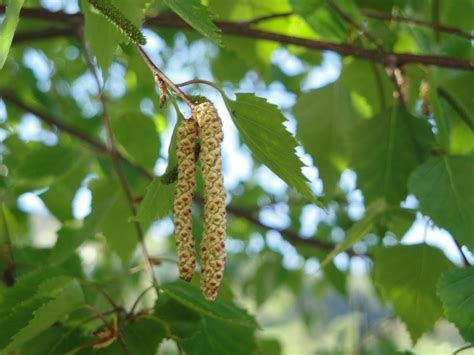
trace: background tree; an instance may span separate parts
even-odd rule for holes
[[[473,1],[345,0],[205,0],[126,1],[122,0],[41,1],[3,0],[0,7],[3,19],[0,29],[0,182],[0,272],[0,350],[2,354],[108,353],[113,354],[229,354],[362,353],[387,354],[408,350],[425,353],[471,352],[474,342],[474,267],[474,198]],[[215,104],[224,124],[223,164],[227,196],[227,260],[223,283],[216,302],[205,301],[196,282],[179,281],[171,214],[176,178],[175,128],[201,98],[200,94]],[[197,168],[197,191],[193,206],[193,230],[198,248],[203,227],[203,180]]]

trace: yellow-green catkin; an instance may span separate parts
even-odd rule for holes
[[[178,260],[178,266],[180,278],[187,281],[191,281],[195,268],[195,242],[192,233],[192,203],[195,184],[195,150],[198,134],[198,127],[196,121],[192,118],[181,121],[177,131],[176,144],[176,152],[178,163],[178,173],[174,203],[174,209],[173,209]]]
[[[221,145],[223,139],[222,124],[216,110],[210,102],[204,102],[195,106],[193,110],[193,116],[196,120],[199,127],[200,151],[199,156],[204,186],[204,227],[201,242],[201,290],[206,300],[213,301],[217,296],[218,288],[223,278],[224,266],[226,258],[225,248],[226,226],[226,210],[225,203],[226,197],[222,172]]]

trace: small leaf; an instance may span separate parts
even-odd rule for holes
[[[415,170],[411,176],[409,182],[409,189],[417,198],[420,204],[419,208],[422,213],[432,218],[435,224],[442,228],[446,228],[460,243],[465,245],[472,250],[474,250],[474,239],[472,233],[474,229],[474,156],[448,156],[433,158]]]
[[[220,30],[212,21],[212,12],[198,0],[164,0],[164,3],[168,6],[179,16],[192,27],[216,43],[220,43]]]
[[[132,219],[140,222],[147,226],[151,223],[164,217],[172,211],[174,196],[175,184],[163,184],[158,176],[154,178],[154,179],[147,188],[145,196],[138,209],[136,218],[132,218]]]
[[[456,269],[446,273],[442,276],[438,288],[438,292],[442,301],[447,319],[455,324],[463,337],[467,342],[474,343],[474,267],[467,267],[469,268]]]
[[[436,293],[436,286],[442,273],[448,270],[453,266],[441,251],[425,244],[407,246],[399,246],[387,248],[380,248],[375,257],[375,282],[380,289],[383,298],[392,304],[395,312],[405,324],[410,334],[413,343],[415,343],[423,333],[429,330],[442,315],[442,305]]]
[[[5,14],[5,18],[0,26],[0,69],[2,69],[4,65],[9,52],[10,48],[17,25],[19,20],[19,16],[24,0],[10,0],[7,4]]]
[[[321,203],[315,198],[308,185],[308,181],[302,173],[303,164],[295,154],[295,150],[297,143],[295,139],[285,128],[283,124],[287,120],[276,106],[269,103],[264,99],[248,93],[240,93],[236,95],[236,102],[224,96],[225,102],[234,122],[238,129],[243,143],[247,145],[256,159],[267,166],[290,186],[295,188],[304,196],[321,207]]]
[[[139,164],[149,169],[153,169],[155,163],[159,156],[160,144],[159,136],[157,134],[155,126],[152,119],[140,114],[126,114],[122,116],[115,118],[111,121],[113,132],[117,140],[130,156]]]

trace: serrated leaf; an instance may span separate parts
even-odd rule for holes
[[[205,300],[196,286],[180,281],[163,286],[165,297],[161,297],[157,302],[156,315],[159,319],[160,314],[165,314],[164,320],[169,325],[172,332],[177,330],[180,338],[178,342],[185,352],[190,354],[205,355],[250,354],[256,348],[255,333],[257,326],[256,321],[243,310],[229,302],[225,302],[219,299],[212,303]],[[180,305],[176,320],[173,320],[174,314],[170,309],[164,312],[166,306],[176,308],[176,302]],[[184,315],[192,315],[189,319]]]
[[[371,204],[368,208],[364,217],[360,220],[353,224],[351,228],[347,232],[344,240],[338,244],[336,246],[324,259],[321,264],[321,268],[324,268],[335,256],[344,251],[348,249],[372,230],[375,222],[377,218],[381,215],[387,211],[387,205],[383,201],[377,200]]]
[[[17,25],[19,20],[19,16],[24,0],[10,0],[7,4],[5,14],[5,18],[0,26],[0,69],[2,69],[4,65],[9,52],[10,48]]]
[[[403,109],[398,107],[394,107],[389,110],[384,111],[369,120],[365,120],[355,129],[352,141],[352,152],[351,164],[357,175],[357,182],[364,193],[365,201],[370,202],[378,198],[382,198],[389,204],[397,204],[407,196],[407,185],[408,179],[413,170],[426,159],[429,151],[430,142],[434,142],[434,138],[428,123],[411,115]]]
[[[52,355],[65,354],[77,348],[89,340],[82,332],[80,328],[72,328],[64,326],[58,327],[53,326],[43,332],[30,340],[21,346],[21,352],[30,355]],[[92,355],[92,349],[90,348],[77,353],[81,355]]]
[[[431,159],[415,170],[411,176],[409,182],[409,191],[415,195],[419,201],[419,210],[424,214],[432,218],[435,224],[448,230],[460,243],[465,245],[472,250],[474,250],[474,238],[472,234],[474,227],[474,156],[449,156],[439,157]]]
[[[166,5],[170,7],[173,11],[192,27],[216,43],[220,44],[220,30],[212,21],[212,12],[198,0],[163,0]]]
[[[117,140],[130,156],[139,164],[149,169],[153,169],[155,163],[159,156],[160,145],[160,141],[156,130],[155,125],[151,119],[141,114],[129,113],[113,119],[112,118],[111,123],[113,132]]]
[[[29,291],[28,295],[22,294],[23,297],[15,300],[15,305],[10,311],[7,316],[0,319],[0,326],[4,329],[8,329],[8,332],[2,332],[0,339],[0,348],[6,353],[13,350],[20,345],[48,328],[63,317],[78,308],[84,301],[82,290],[77,280],[62,276],[58,276],[46,279],[36,287],[36,292]]]
[[[158,347],[166,335],[165,329],[162,323],[154,319],[144,319],[126,325],[123,330],[124,338],[126,344],[131,355],[137,354],[138,355],[153,355],[157,354]],[[99,354],[106,354],[115,355],[123,352],[117,340],[112,345],[96,352]]]
[[[308,181],[302,173],[303,164],[295,154],[295,150],[297,143],[295,139],[285,128],[283,124],[287,120],[276,106],[269,103],[264,99],[249,93],[238,93],[235,102],[224,96],[224,100],[238,130],[243,143],[247,145],[256,159],[267,166],[290,186],[296,188],[300,193],[311,201],[321,206],[321,203],[315,198],[308,185]]]
[[[467,342],[474,343],[474,267],[466,267],[468,268],[456,269],[446,273],[441,278],[438,288],[438,292],[443,304],[445,314],[448,320],[454,323],[463,337]]]
[[[142,223],[147,226],[154,221],[163,218],[172,211],[173,202],[174,200],[175,184],[164,184],[161,182],[159,177],[155,177],[154,179],[147,188],[145,196],[138,209],[136,218],[132,219]]]
[[[442,315],[442,307],[441,302],[436,293],[436,286],[441,275],[453,266],[441,251],[425,244],[420,245],[400,246],[379,249],[375,256],[375,283],[380,288],[383,298],[392,304],[395,312],[405,324],[414,344],[424,332],[428,331]]]
[[[293,110],[297,123],[297,138],[301,141],[306,152],[311,155],[324,185],[325,198],[331,198],[339,179],[341,173],[347,165],[349,158],[349,151],[348,147],[350,131],[356,121],[357,117],[352,107],[348,91],[337,82],[316,90],[301,94],[298,98]]]

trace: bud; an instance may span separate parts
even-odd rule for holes
[[[201,243],[201,289],[206,299],[212,301],[216,299],[218,287],[223,278],[224,264],[226,257],[224,246],[226,223],[226,210],[225,206],[226,194],[224,188],[222,171],[221,150],[221,143],[223,139],[222,124],[216,110],[212,104],[208,102],[202,102],[193,108],[193,116],[196,120],[199,127],[199,136],[201,147],[199,156],[204,185],[204,228]]]
[[[177,131],[176,142],[176,152],[178,163],[178,175],[177,179],[173,210],[175,226],[176,244],[178,259],[178,266],[180,278],[187,281],[191,281],[195,267],[195,247],[194,238],[192,234],[192,214],[191,214],[193,195],[195,186],[195,150],[198,128],[195,120],[192,118],[182,121]]]

